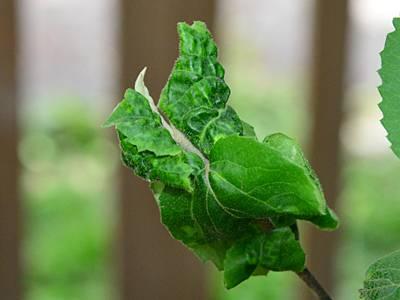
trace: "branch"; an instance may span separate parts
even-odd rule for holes
[[[296,273],[306,284],[319,298],[321,300],[332,300],[332,299],[329,295],[324,289],[311,272],[306,268],[301,272]]]

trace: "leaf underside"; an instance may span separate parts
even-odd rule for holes
[[[144,70],[139,76],[134,89],[128,89],[124,97],[104,125],[115,126],[119,138],[123,162],[138,175],[150,183],[161,213],[161,220],[174,238],[182,242],[204,261],[211,260],[219,270],[225,270],[225,283],[228,288],[232,288],[252,275],[266,274],[270,271],[301,271],[305,264],[305,256],[298,239],[297,220],[306,220],[325,230],[337,229],[338,221],[333,211],[328,208],[318,180],[296,142],[283,134],[276,134],[266,137],[262,142],[257,139],[252,126],[240,119],[236,112],[227,103],[230,91],[224,80],[224,69],[218,61],[216,46],[204,23],[194,21],[194,25],[179,22],[180,55],[161,94],[157,108],[143,82]],[[159,111],[169,119],[166,121]]]
[[[381,60],[382,66],[379,72],[383,84],[379,87],[379,91],[382,97],[382,101],[379,106],[383,114],[383,118],[381,121],[388,134],[387,137],[391,144],[391,147],[394,153],[400,158],[400,81],[399,77],[400,69],[400,18],[395,18],[393,21],[395,31],[388,34],[384,49],[381,53]]]

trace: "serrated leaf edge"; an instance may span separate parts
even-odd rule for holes
[[[390,147],[394,154],[400,158],[400,151],[394,149],[393,141],[391,137],[392,135],[386,128],[385,122],[387,118],[386,114],[382,108],[382,106],[385,101],[385,99],[382,92],[382,87],[386,85],[387,84],[384,80],[382,75],[383,67],[383,55],[387,49],[386,48],[387,42],[390,38],[391,35],[399,30],[400,30],[400,26],[398,23],[396,26],[396,22],[400,20],[400,18],[394,18],[392,23],[393,25],[394,30],[390,32],[387,36],[385,43],[384,49],[381,51],[379,53],[381,60],[381,67],[377,72],[382,81],[381,85],[378,86],[378,90],[382,100],[378,104],[378,106],[383,115],[383,116],[380,120],[380,122],[384,128],[386,132],[387,132],[386,137],[390,144]],[[400,102],[399,105],[400,107]]]

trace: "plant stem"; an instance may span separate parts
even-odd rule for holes
[[[296,273],[306,284],[319,298],[321,300],[333,300],[321,285],[310,271],[306,268],[301,272]]]

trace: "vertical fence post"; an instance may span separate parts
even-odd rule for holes
[[[333,208],[337,207],[337,200],[340,189],[341,162],[340,157],[340,140],[339,135],[343,116],[344,80],[346,69],[346,37],[348,21],[348,0],[315,0],[314,40],[311,95],[312,123],[311,140],[311,162],[317,173],[324,189],[325,195],[329,204]],[[338,246],[338,233],[321,232],[312,228],[307,235],[309,264],[311,270],[322,283],[325,288],[332,293],[335,288],[335,259]],[[313,299],[309,294],[305,293],[303,299]]]
[[[194,256],[178,242],[173,240],[160,223],[158,209],[146,183],[134,177],[132,173],[124,168],[121,172],[120,230],[120,277],[121,299],[126,300],[149,300],[206,299],[205,275],[204,269]],[[209,26],[213,27],[215,6],[214,0],[168,0],[121,0],[121,25],[120,88],[120,98],[127,87],[132,86],[137,75],[142,68],[148,66],[146,82],[154,99],[158,99],[162,86],[166,83],[169,73],[178,54],[178,42],[176,30],[176,22],[184,20],[188,22],[199,19],[207,22]]]
[[[1,0],[0,3],[0,115],[0,139],[1,143],[0,150],[0,298],[5,299],[16,300],[20,299],[20,265],[19,261],[20,231],[20,205],[18,195],[18,170],[17,147],[18,136],[17,127],[17,116],[16,112],[17,104],[16,53],[17,49],[16,28],[16,5],[14,0]]]

